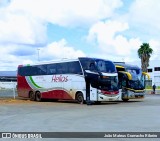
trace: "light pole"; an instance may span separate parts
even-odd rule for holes
[[[124,57],[122,58],[122,62],[125,62]]]
[[[38,53],[38,62],[39,60],[39,53],[40,49],[39,48],[37,49]]]

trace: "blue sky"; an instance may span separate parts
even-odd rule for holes
[[[46,61],[65,58],[75,58],[84,56],[91,57],[95,57],[107,59],[114,61],[122,61],[131,62],[140,61],[137,55],[137,50],[144,41],[150,44],[154,51],[151,60],[159,60],[160,50],[160,20],[159,16],[160,10],[160,4],[158,0],[0,0],[0,50],[1,59],[0,70],[16,70],[19,64],[34,63],[38,62],[38,53],[40,61]]]

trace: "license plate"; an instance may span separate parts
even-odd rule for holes
[[[109,101],[113,101],[113,98],[109,98]]]

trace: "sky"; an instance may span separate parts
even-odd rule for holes
[[[159,16],[160,10],[160,4],[159,0],[0,0],[0,63],[0,71],[11,70],[17,70],[17,66],[21,64],[31,64],[39,62],[68,58],[70,59],[80,57],[92,57],[101,58],[113,61],[122,61],[129,62],[140,61],[136,52],[143,43],[149,43],[151,48],[153,49],[153,54],[150,60],[159,60],[160,50],[160,20]]]

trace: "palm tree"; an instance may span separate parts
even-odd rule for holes
[[[138,55],[141,60],[141,64],[142,70],[143,72],[147,72],[147,68],[149,65],[149,60],[151,56],[152,52],[153,54],[153,49],[151,48],[150,47],[149,43],[143,43],[138,50]]]

